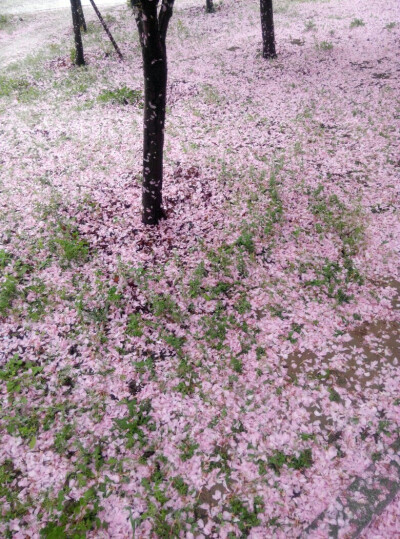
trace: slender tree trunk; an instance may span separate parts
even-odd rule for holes
[[[81,1],[82,0],[76,0],[77,4],[77,7],[79,15],[80,21],[80,25],[81,29],[85,32],[87,32],[87,27],[86,23],[82,6]]]
[[[78,10],[77,0],[70,0],[71,6],[72,17],[74,32],[75,48],[76,54],[75,61],[76,65],[81,66],[85,64],[81,34],[80,27],[80,19],[79,15]]]
[[[209,13],[214,13],[214,9],[213,0],[206,0],[206,12]]]
[[[160,13],[157,14],[157,1],[151,0],[142,0],[134,3],[135,13],[142,49],[144,78],[144,124],[143,157],[142,215],[142,223],[149,225],[156,225],[164,215],[162,204],[163,160],[164,132],[167,88],[167,70],[166,37],[169,21],[172,15],[174,0],[162,0]]]
[[[273,9],[272,0],[260,0],[261,25],[262,29],[263,47],[263,57],[267,59],[274,58],[277,56],[275,46],[274,22],[273,19]]]
[[[118,55],[121,60],[123,59],[123,56],[109,29],[104,20],[94,1],[95,0],[90,0],[92,6],[104,29],[108,36]]]

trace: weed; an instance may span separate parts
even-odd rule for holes
[[[55,451],[61,455],[65,454],[69,441],[72,437],[74,433],[74,427],[70,424],[66,424],[68,425],[64,425],[60,432],[57,433],[54,439],[54,447]]]
[[[16,278],[11,275],[7,275],[4,280],[0,284],[0,315],[4,316],[7,312],[11,305],[13,301],[18,295],[18,290],[17,286],[18,282]]]
[[[11,255],[4,250],[2,249],[0,249],[0,269],[4,269],[5,267],[9,265],[12,260],[12,255]]]
[[[124,86],[114,90],[105,90],[97,96],[97,101],[104,104],[109,103],[121,105],[137,105],[141,108],[143,108],[143,93],[139,90],[134,90]]]
[[[387,30],[391,31],[393,29],[397,26],[397,23],[395,22],[391,22],[387,24],[386,24],[384,28]]]
[[[247,253],[252,254],[255,252],[255,246],[252,232],[248,229],[244,229],[239,237],[236,241],[236,245],[243,248]]]
[[[365,22],[362,19],[356,18],[352,20],[350,24],[350,28],[360,27],[365,26]]]
[[[0,14],[0,29],[4,29],[11,21],[10,22],[10,17],[4,14]]]
[[[222,104],[224,100],[223,96],[218,92],[218,90],[211,85],[209,84],[204,84],[203,87],[203,93],[205,102],[211,105],[222,105]]]
[[[282,468],[285,464],[289,468],[297,470],[301,470],[306,469],[311,467],[313,463],[311,449],[306,449],[301,451],[298,456],[292,455],[287,455],[283,452],[278,450],[272,455],[268,459],[268,466],[271,468],[279,475]]]
[[[145,400],[139,403],[137,403],[136,399],[130,400],[125,399],[121,404],[125,404],[128,409],[128,413],[127,417],[120,419],[116,419],[115,422],[120,431],[123,432],[126,438],[126,447],[129,449],[134,447],[138,442],[140,446],[144,446],[146,442],[146,434],[144,429],[154,430],[155,426],[151,418],[151,404],[149,400]]]
[[[0,75],[0,98],[7,97],[16,96],[19,101],[27,102],[36,98],[40,95],[39,91],[27,80],[22,78],[16,79],[5,77],[7,76]]]
[[[102,528],[106,528],[106,524],[99,519],[97,515],[102,509],[98,495],[95,488],[91,486],[79,499],[75,500],[72,498],[65,499],[68,489],[60,491],[57,500],[57,509],[60,513],[57,519],[48,523],[40,532],[41,539],[60,539],[70,537],[79,538],[86,537],[87,533]]]
[[[130,314],[128,318],[128,322],[126,328],[126,333],[131,336],[136,337],[141,337],[143,334],[143,323],[141,315],[137,313],[132,313],[134,314]]]
[[[230,318],[224,314],[223,315],[224,310],[222,304],[219,304],[214,314],[210,316],[208,315],[203,317],[203,325],[205,329],[204,338],[214,349],[219,350],[223,348],[228,328],[230,324]]]
[[[236,373],[241,374],[243,370],[243,365],[241,360],[237,358],[232,358],[230,363],[232,368]]]
[[[156,317],[162,317],[168,319],[178,323],[182,320],[182,314],[179,307],[169,294],[154,294],[151,299],[151,308],[153,312]]]
[[[188,494],[189,488],[188,486],[180,476],[178,476],[173,478],[172,483],[173,486],[181,496],[185,496]]]
[[[325,51],[329,51],[333,49],[333,43],[328,41],[320,41],[322,42],[317,42],[316,45],[317,50]]]
[[[256,356],[257,360],[259,360],[266,355],[266,351],[264,347],[258,346],[256,349]]]
[[[217,273],[221,272],[227,277],[231,276],[230,268],[233,264],[234,246],[223,243],[217,250],[211,250],[206,254],[211,263],[213,272]]]
[[[186,461],[191,459],[194,455],[196,450],[199,446],[200,445],[192,441],[188,438],[185,439],[180,446],[181,454],[180,452],[180,457],[182,461]]]
[[[178,35],[180,39],[186,39],[189,37],[190,33],[188,27],[185,25],[184,24],[181,19],[178,19],[177,22],[177,29]]]
[[[230,501],[230,507],[232,514],[236,517],[235,520],[237,520],[237,525],[239,529],[244,535],[248,535],[249,531],[260,524],[260,520],[257,515],[262,512],[264,508],[264,504],[261,497],[256,496],[254,500],[254,506],[252,512],[239,498],[235,497]]]
[[[0,500],[1,498],[0,506],[2,513],[2,519],[4,523],[14,519],[18,519],[24,516],[28,510],[28,507],[19,500],[19,491],[22,487],[18,490],[17,485],[17,480],[21,473],[15,466],[11,460],[6,459],[0,466]]]
[[[6,416],[5,419],[7,421],[6,428],[8,433],[13,436],[21,436],[21,437],[32,441],[35,437],[40,427],[40,419],[38,413],[32,410],[29,411],[25,410],[23,406],[15,406],[15,416]]]
[[[89,245],[87,241],[81,237],[79,231],[70,224],[60,224],[57,231],[59,235],[49,240],[49,245],[50,251],[58,254],[64,264],[69,265],[73,262],[86,262],[89,257]]]
[[[240,315],[241,314],[245,314],[245,313],[250,311],[251,309],[251,304],[247,298],[246,294],[242,293],[239,299],[235,304],[234,307]]]
[[[46,308],[49,302],[49,294],[44,283],[39,281],[34,284],[27,286],[24,290],[24,295],[27,296],[26,300],[28,304],[28,315],[31,320],[37,321],[45,314]],[[34,296],[34,299],[27,299],[32,296]]]
[[[329,388],[329,400],[333,402],[340,402],[340,394],[333,388]]]
[[[316,25],[314,21],[315,20],[309,19],[305,22],[305,31],[312,31],[316,30]]]
[[[20,358],[19,354],[15,354],[4,366],[2,370],[0,370],[0,380],[6,382],[7,393],[18,393],[21,391],[21,387],[24,382],[27,385],[32,385],[35,377],[43,371],[43,367],[37,365],[31,362],[26,362]]]

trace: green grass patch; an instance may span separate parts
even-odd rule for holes
[[[98,95],[97,100],[98,102],[104,104],[109,104],[107,103],[122,105],[136,105],[143,109],[143,93],[139,90],[134,90],[124,86],[114,90],[105,90]]]

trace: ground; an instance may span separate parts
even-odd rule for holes
[[[1,421],[0,472],[1,535],[5,537],[330,537],[395,537],[399,535],[399,272],[399,67],[398,60],[399,24],[396,0],[275,1],[277,60],[262,60],[258,2],[225,0],[213,15],[205,15],[203,5],[177,5],[168,36],[169,78],[166,132],[164,198],[167,217],[157,228],[144,228],[140,219],[142,100],[141,55],[133,16],[126,4],[103,11],[125,58],[120,62],[93,15],[88,14],[88,33],[84,38],[87,67],[74,68],[69,12],[0,16],[3,70],[0,76],[0,301]]]

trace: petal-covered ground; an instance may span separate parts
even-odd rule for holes
[[[258,2],[224,0],[213,15],[205,15],[202,5],[180,8],[178,0],[169,35],[169,99],[166,128],[164,201],[168,218],[157,228],[146,229],[140,222],[142,103],[141,59],[134,18],[126,5],[107,11],[106,17],[126,59],[120,63],[96,21],[88,15],[89,31],[84,38],[87,67],[75,69],[71,62],[71,27],[52,35],[67,13],[0,17],[6,47],[47,23],[49,37],[34,54],[3,69],[0,78],[0,334],[1,358],[0,535],[13,538],[112,537],[296,537],[373,462],[383,470],[398,456],[390,447],[399,435],[399,173],[399,20],[397,0],[276,1],[277,60],[262,60]],[[396,537],[399,533],[398,497],[364,533],[364,537]]]

